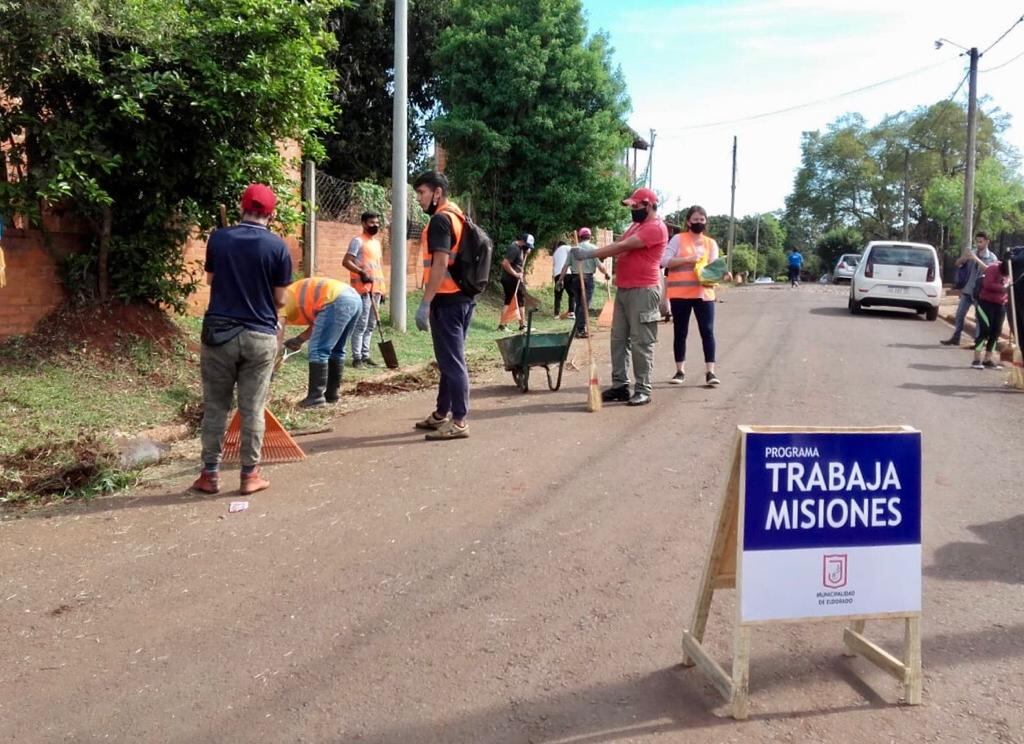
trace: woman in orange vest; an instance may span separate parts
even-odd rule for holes
[[[361,217],[362,231],[361,236],[353,238],[343,260],[343,266],[350,270],[350,283],[361,298],[362,310],[352,337],[352,366],[358,368],[364,366],[379,366],[369,357],[373,333],[376,327],[376,317],[371,304],[378,307],[386,290],[382,248],[379,240],[376,236],[380,229],[380,216],[373,212],[364,212]]]
[[[670,304],[674,331],[674,355],[677,371],[669,382],[680,386],[685,380],[686,343],[691,312],[696,316],[705,358],[705,384],[710,387],[718,386],[720,381],[715,372],[716,343],[714,333],[714,314],[716,298],[714,288],[703,286],[697,276],[695,267],[702,258],[706,264],[719,258],[719,247],[716,241],[705,234],[707,214],[703,207],[695,205],[688,209],[684,223],[686,230],[673,237],[667,244],[661,265],[667,269],[666,294]]]
[[[298,404],[303,407],[316,407],[338,402],[343,369],[346,343],[356,326],[362,307],[360,296],[353,288],[341,281],[324,277],[314,277],[293,282],[287,289],[283,313],[286,323],[307,325],[306,330],[285,342],[285,347],[292,351],[298,350],[304,342],[309,341],[309,380],[307,397]]]

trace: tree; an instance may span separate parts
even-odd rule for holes
[[[732,269],[734,274],[748,274],[754,271],[757,265],[757,260],[755,255],[753,245],[745,244],[738,244],[734,247],[732,255]]]
[[[483,4],[474,0],[454,0],[451,25],[441,35],[438,57],[442,113],[430,126],[449,152],[448,173],[456,191],[500,244],[524,229],[534,233],[542,244],[579,225],[610,225],[621,219],[625,212],[619,204],[629,187],[620,159],[631,138],[624,120],[629,106],[621,74],[613,69],[607,35],[587,35],[580,0],[497,0]]]
[[[99,296],[162,303],[180,308],[195,282],[187,280],[180,244],[192,226],[211,227],[220,203],[235,204],[244,183],[256,179],[272,183],[284,199],[279,210],[285,219],[297,219],[293,190],[279,146],[283,139],[297,139],[310,157],[322,153],[315,136],[329,119],[331,78],[324,59],[333,42],[323,23],[339,0],[305,0],[301,3],[255,0],[0,0],[5,22],[0,27],[0,87],[8,96],[0,100],[0,140],[13,143],[7,155],[20,177],[0,185],[0,211],[18,212],[37,224],[44,205],[82,217],[90,232],[89,268],[95,276]]]
[[[787,265],[787,256],[781,248],[774,248],[764,253],[759,259],[759,273],[773,278],[785,273]]]
[[[330,64],[337,74],[337,86],[333,98],[336,106],[331,129],[323,139],[328,159],[324,167],[333,176],[349,181],[369,180],[384,184],[391,179],[394,72],[394,2],[382,0],[363,0],[357,4],[336,9],[331,15],[328,24],[337,40],[337,47],[329,56]],[[450,0],[410,0],[408,16],[408,56],[407,83],[410,107],[408,152],[411,169],[415,171],[423,166],[430,150],[431,136],[427,128],[427,119],[435,107],[438,85],[434,61],[439,35],[449,24]]]
[[[828,271],[830,270],[844,253],[860,253],[864,246],[863,238],[855,229],[848,227],[836,227],[824,234],[815,245],[815,252]]]

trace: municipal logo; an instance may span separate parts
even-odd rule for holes
[[[834,589],[844,587],[847,583],[847,566],[848,558],[847,554],[827,554],[823,556],[823,585],[827,588]]]

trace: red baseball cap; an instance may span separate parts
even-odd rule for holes
[[[658,205],[658,196],[654,191],[648,188],[638,188],[633,192],[631,196],[623,200],[622,204],[630,207],[637,206],[643,203]]]
[[[276,205],[277,199],[274,193],[269,186],[259,183],[253,183],[246,188],[241,198],[241,205],[242,211],[262,216],[268,216],[273,212]]]

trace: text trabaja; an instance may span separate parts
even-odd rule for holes
[[[831,461],[807,464],[791,461],[764,463],[771,476],[771,494],[787,494],[769,501],[764,530],[796,530],[831,528],[835,529],[865,527],[897,527],[902,521],[899,495],[902,489],[897,469],[893,461],[874,461],[866,464]]]

